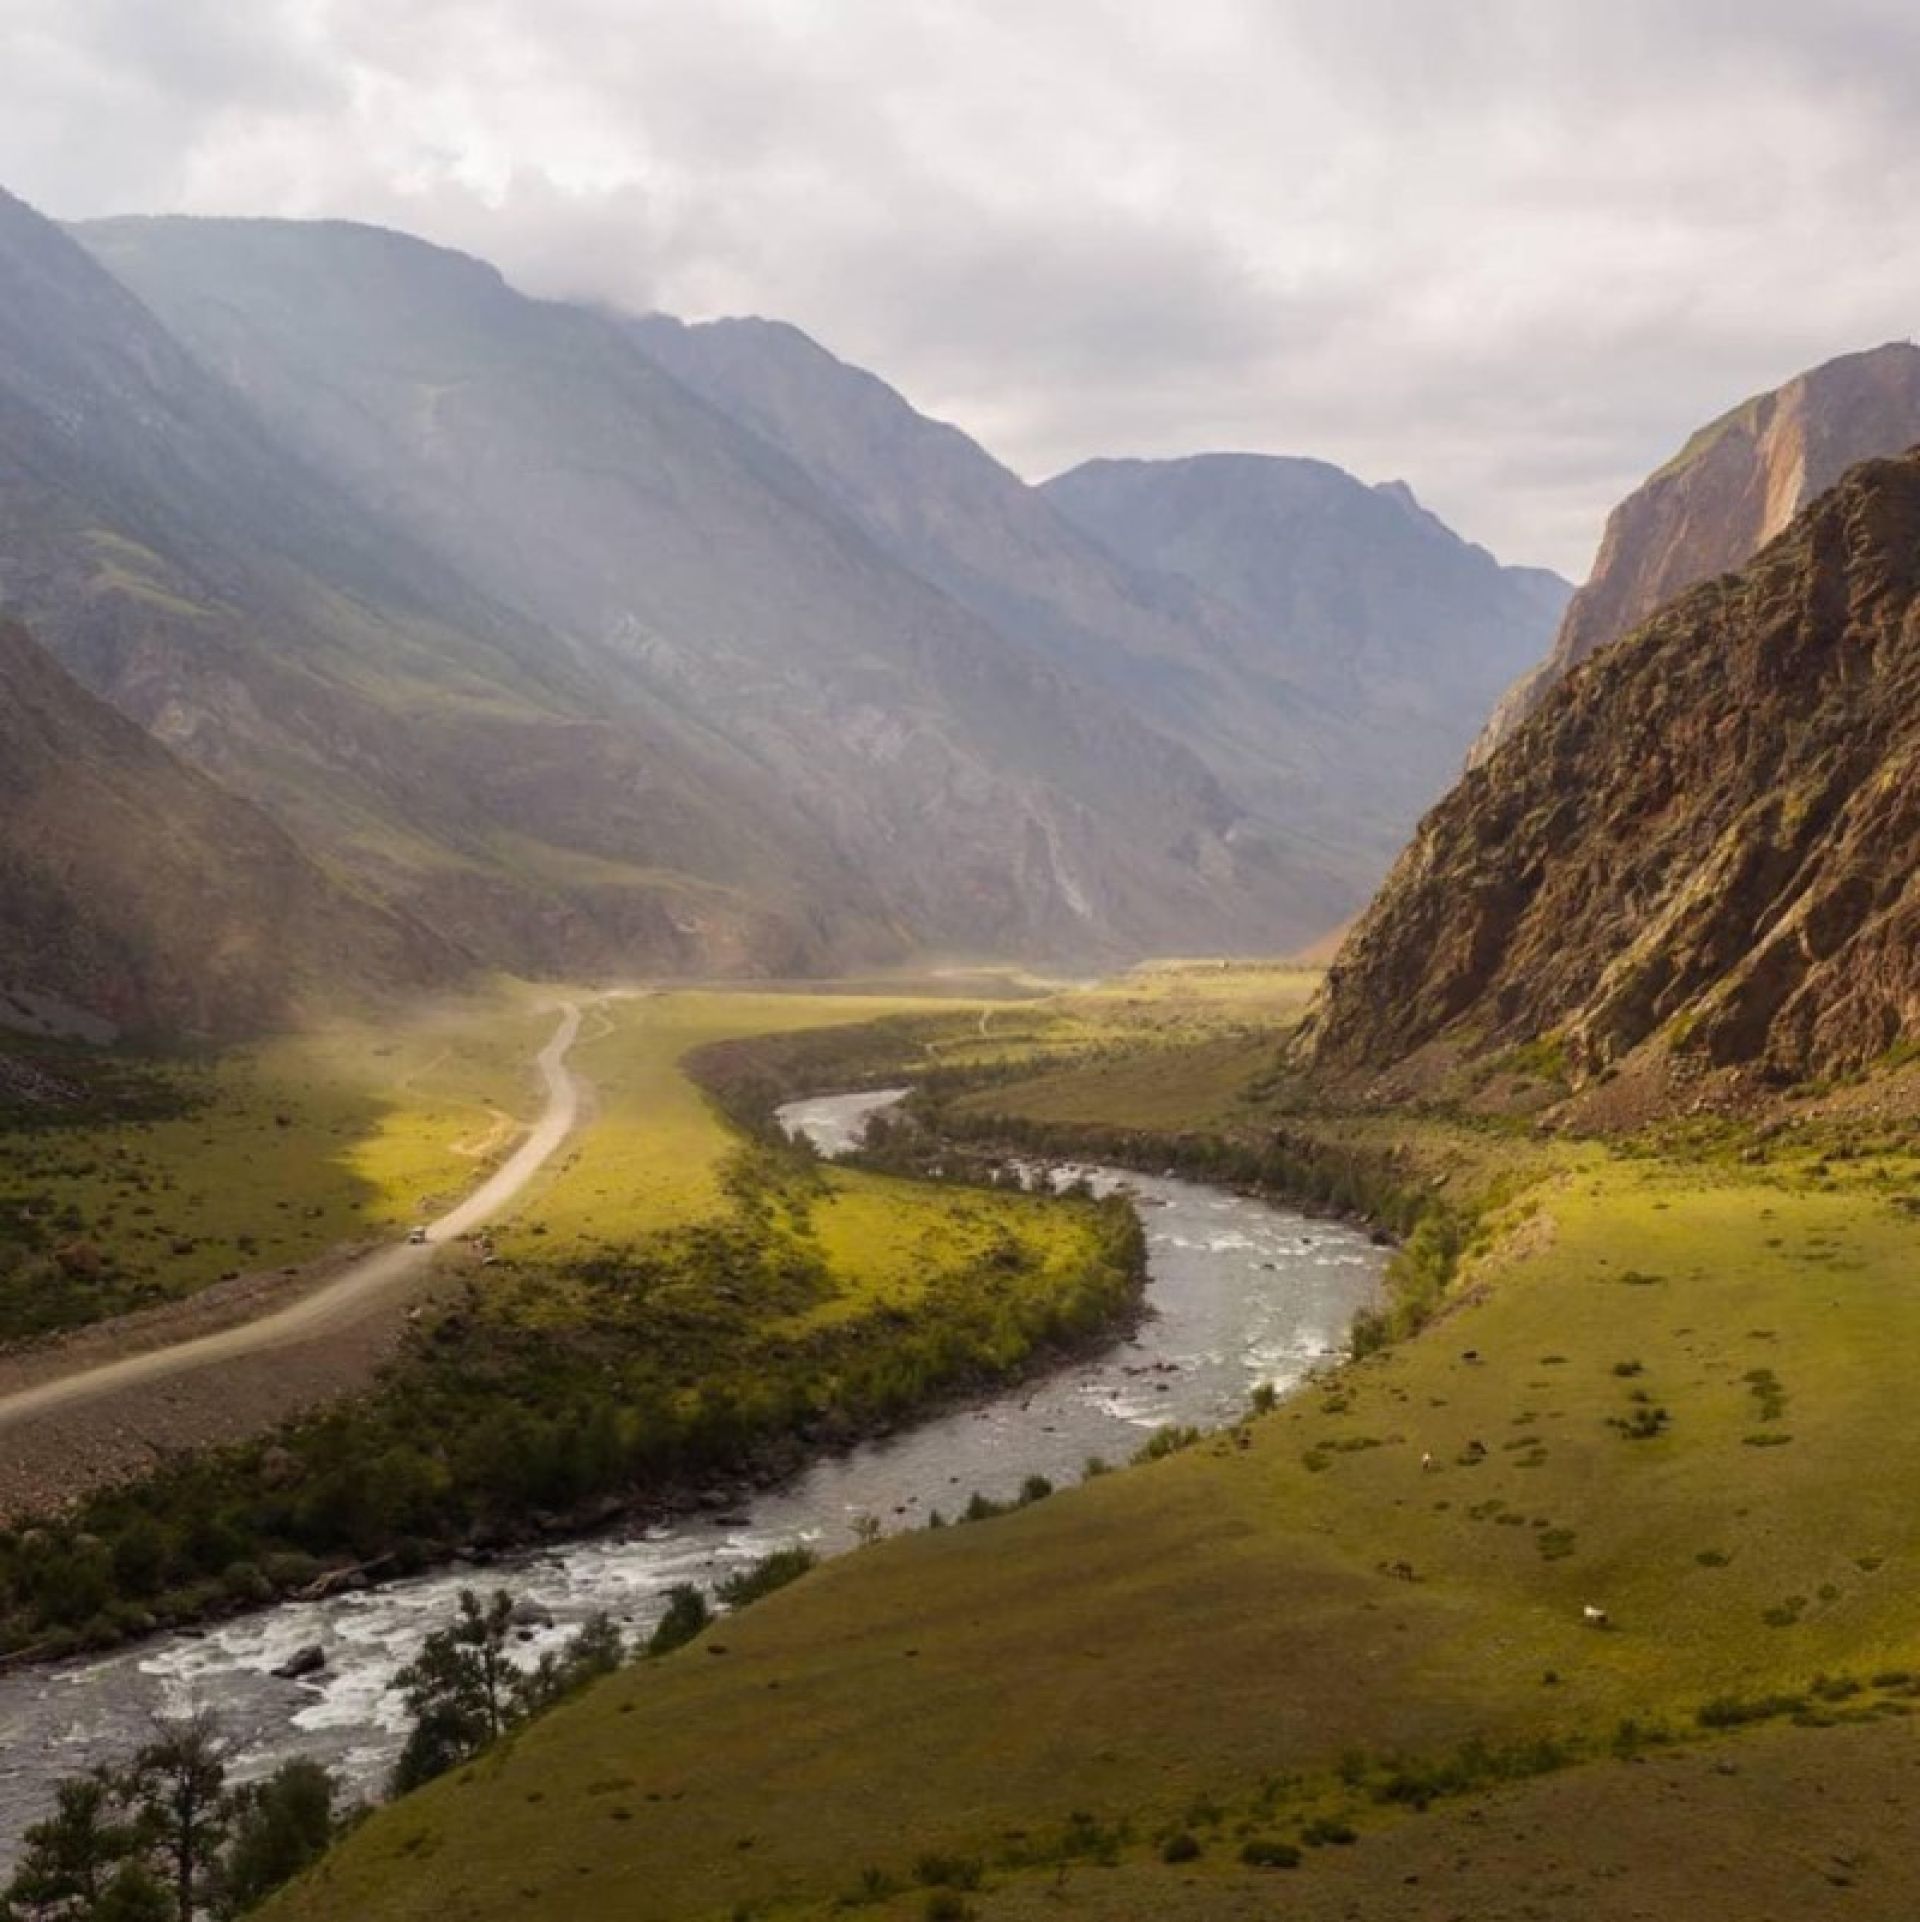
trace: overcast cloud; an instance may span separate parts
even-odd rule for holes
[[[489,257],[527,290],[703,316],[748,311],[790,318],[1037,478],[1096,453],[1172,454],[1220,446],[1316,454],[1373,479],[1403,476],[1454,525],[1508,557],[1584,572],[1607,507],[1711,413],[1822,358],[1914,332],[1920,292],[1920,9],[1902,0],[1151,0],[0,0],[0,182],[63,218],[132,210],[337,215],[393,224]]]

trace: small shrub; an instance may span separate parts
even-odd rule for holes
[[[1191,1832],[1183,1830],[1167,1838],[1161,1847],[1161,1861],[1170,1864],[1180,1864],[1198,1859],[1202,1853],[1201,1844]]]
[[[876,1866],[870,1865],[862,1870],[853,1888],[840,1898],[842,1905],[850,1907],[864,1906],[886,1901],[898,1892],[899,1885],[895,1879]]]
[[[1336,1818],[1318,1817],[1307,1823],[1302,1832],[1302,1839],[1308,1846],[1350,1846],[1358,1840],[1357,1831],[1349,1824]]]
[[[925,1887],[976,1890],[980,1886],[983,1870],[981,1862],[977,1859],[930,1852],[921,1856],[915,1864],[914,1879]]]
[[[1704,1728],[1721,1729],[1737,1727],[1802,1712],[1806,1706],[1805,1697],[1793,1695],[1771,1695],[1749,1698],[1723,1696],[1714,1698],[1696,1710],[1695,1720]]]
[[[1186,1425],[1169,1425],[1156,1430],[1136,1453],[1135,1461],[1139,1463],[1154,1462],[1194,1446],[1202,1440],[1202,1433],[1197,1427]]]
[[[1289,1869],[1298,1867],[1302,1858],[1300,1848],[1293,1844],[1276,1838],[1254,1838],[1245,1843],[1240,1852],[1240,1860],[1249,1867]]]
[[[968,1922],[977,1913],[956,1890],[943,1888],[935,1890],[928,1895],[923,1911],[927,1922]]]
[[[666,1608],[645,1646],[645,1654],[658,1657],[694,1640],[713,1621],[712,1612],[702,1591],[694,1584],[677,1584],[668,1590]]]
[[[797,1580],[816,1565],[817,1557],[812,1549],[801,1543],[769,1553],[750,1567],[718,1584],[715,1593],[726,1606],[736,1609],[746,1606]]]

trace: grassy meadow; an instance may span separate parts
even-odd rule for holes
[[[270,1912],[276,1917],[1258,1915],[1410,1860],[1401,1825],[1433,1803],[1437,1836],[1472,1794],[1606,1798],[1621,1758],[1725,1754],[1728,1768],[1787,1733],[1903,1770],[1913,1743],[1902,1726],[1920,1689],[1920,1429],[1911,1420],[1911,1355],[1920,1349],[1920,1158],[1897,1123],[1821,1119],[1757,1130],[1704,1123],[1622,1142],[1559,1140],[1485,1120],[1286,1111],[1272,1088],[1270,1046],[1238,1068],[1216,1030],[1162,1047],[1160,988],[1130,1013],[1158,1058],[1131,1060],[1108,1028],[1070,1068],[995,1083],[965,1098],[1046,1122],[1317,1130],[1390,1150],[1474,1226],[1439,1311],[1417,1333],[1327,1377],[1239,1431],[965,1529],[895,1537],[810,1575],[694,1644],[606,1682],[463,1773],[380,1813]],[[1282,1892],[1243,1851],[1306,1864]]]
[[[540,1104],[531,1062],[555,1022],[549,997],[503,988],[486,996],[422,1009],[390,1025],[342,1021],[212,1056],[122,1060],[112,1089],[87,1100],[0,1111],[0,1342],[189,1294],[236,1271],[300,1264],[342,1243],[390,1234],[448,1204],[501,1157]],[[75,1072],[57,1055],[46,1066],[56,1079]]]

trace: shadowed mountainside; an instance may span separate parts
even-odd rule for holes
[[[1445,787],[1492,697],[1543,644],[1568,590],[1552,576],[1501,568],[1419,509],[1405,489],[1371,490],[1324,463],[1212,457],[1187,463],[1097,462],[1043,488],[1029,487],[956,428],[920,414],[896,391],[784,324],[744,318],[690,326],[659,316],[631,324],[634,337],[679,379],[792,457],[886,551],[1063,670],[1104,686],[1196,753],[1251,810],[1299,889],[1312,888],[1326,925],[1361,900],[1422,809]]]
[[[804,825],[781,812],[761,773],[627,696],[575,645],[487,596],[398,531],[377,500],[361,501],[289,453],[241,399],[182,348],[143,305],[66,235],[19,202],[0,198],[0,597],[79,678],[196,765],[265,808],[302,840],[484,961],[519,968],[813,966],[872,939],[898,950],[873,893]]]
[[[355,991],[416,987],[448,977],[461,959],[418,926],[357,897],[321,871],[266,816],[176,760],[144,731],[80,687],[15,623],[0,620],[0,937],[0,1014],[9,1024],[41,1010],[55,1020],[72,1011],[127,1031],[233,1035],[282,1019],[298,1008]]]
[[[1700,586],[1554,687],[1535,715],[1430,814],[1331,971],[1312,1046],[1323,1070],[1378,1068],[1435,1045],[1472,1054],[1556,1036],[1576,1077],[1601,1071],[1657,1037],[1684,1061],[1794,1076],[1859,1066],[1893,1046],[1920,1014],[1920,454],[1859,465],[1740,573]]]
[[[1110,549],[1233,610],[1234,621],[1213,631],[1236,676],[1266,690],[1270,706],[1295,688],[1364,744],[1360,753],[1337,752],[1316,774],[1324,807],[1397,847],[1421,812],[1449,785],[1490,704],[1553,628],[1572,590],[1549,571],[1503,567],[1485,550],[1461,540],[1398,482],[1371,488],[1325,462],[1223,453],[1174,461],[1092,461],[1046,484],[1045,497]]]

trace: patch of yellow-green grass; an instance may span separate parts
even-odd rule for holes
[[[554,1169],[530,1194],[498,1239],[502,1252],[543,1263],[566,1259],[604,1245],[717,1215],[727,1204],[721,1176],[739,1139],[680,1066],[686,1054],[710,1043],[806,1028],[852,1025],[928,1008],[950,1013],[951,1005],[898,997],[695,990],[632,995],[599,1002],[590,1009],[572,1060],[592,1087],[592,1113],[585,1128]]]
[[[1123,1053],[1114,1059],[1072,1064],[1006,1088],[991,1088],[957,1103],[961,1113],[1005,1113],[1044,1123],[1085,1123],[1150,1130],[1220,1127],[1242,1118],[1248,1095],[1263,1073],[1266,1063],[1240,1039],[1228,1038],[1192,1045]]]
[[[389,1232],[453,1200],[502,1156],[541,1102],[532,1061],[558,1017],[531,996],[503,991],[376,1023],[342,1021],[230,1051],[203,1062],[164,1060],[146,1066],[187,1103],[172,1118],[81,1126],[33,1126],[0,1135],[0,1208],[50,1224],[76,1272],[102,1275],[101,1310],[189,1294],[230,1272],[304,1262],[343,1241]],[[60,1320],[88,1319],[84,1296]]]
[[[1414,1340],[1348,1368],[1254,1425],[1248,1448],[1214,1442],[987,1524],[897,1539],[823,1569],[668,1661],[616,1677],[479,1766],[376,1817],[276,1915],[640,1918],[724,1914],[734,1903],[829,1902],[870,1862],[903,1879],[928,1849],[993,1857],[1085,1810],[1148,1835],[1201,1795],[1244,1802],[1267,1776],[1331,1783],[1344,1756],[1445,1756],[1469,1739],[1608,1744],[1622,1720],[1689,1728],[1700,1705],[1919,1663],[1920,1427],[1911,1420],[1911,1355],[1920,1347],[1919,1226],[1882,1195],[1794,1186],[1734,1168],[1627,1159],[1592,1146],[1567,1157],[1504,1215],[1501,1240],[1466,1269],[1447,1311]]]
[[[1035,1287],[1044,1294],[1052,1277],[1075,1270],[1085,1260],[1085,1240],[1078,1219],[1046,1200],[1008,1193],[946,1188],[835,1168],[825,1173],[826,1194],[811,1207],[810,1222],[816,1244],[838,1286],[836,1293],[800,1318],[804,1327],[815,1328],[851,1320],[879,1309],[908,1307],[921,1296],[930,1277],[967,1268],[985,1258],[1010,1235],[1040,1257],[1034,1271]]]

